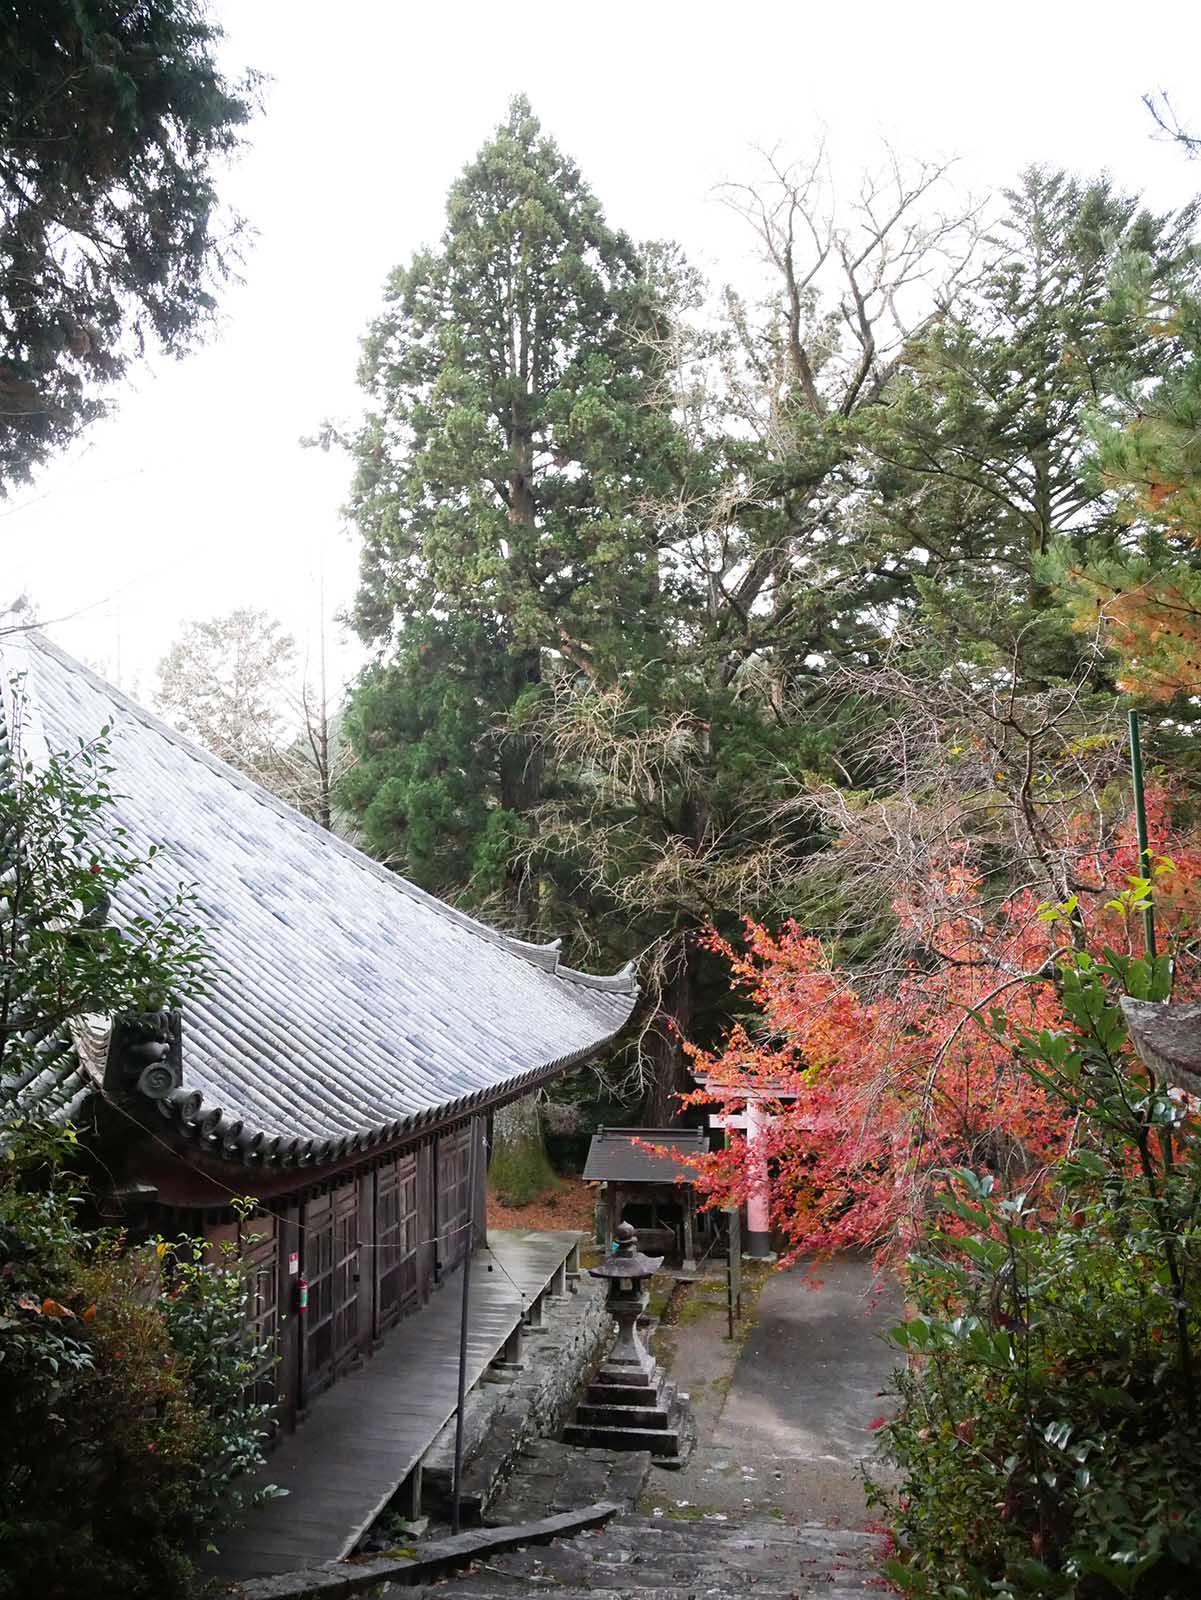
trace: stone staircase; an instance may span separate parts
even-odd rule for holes
[[[656,1365],[640,1385],[614,1381],[616,1375],[603,1369],[589,1385],[572,1421],[562,1430],[562,1439],[568,1444],[613,1450],[646,1451],[659,1458],[677,1458],[686,1453],[686,1430],[676,1387]]]
[[[601,1529],[547,1545],[529,1546],[496,1556],[448,1581],[415,1588],[389,1587],[385,1592],[396,1600],[513,1600],[541,1594],[552,1600],[630,1600],[650,1594],[656,1600],[808,1600],[879,1600],[889,1590],[876,1573],[881,1541],[873,1534],[814,1526],[792,1527],[776,1521],[739,1524],[703,1518],[693,1521],[650,1516],[625,1516]]]

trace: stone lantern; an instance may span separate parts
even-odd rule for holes
[[[637,1323],[648,1302],[647,1283],[662,1267],[664,1257],[649,1257],[639,1252],[636,1230],[628,1223],[623,1223],[616,1229],[615,1240],[616,1248],[597,1267],[589,1269],[591,1276],[607,1281],[607,1308],[617,1323],[618,1331],[617,1339],[605,1365],[629,1375],[624,1380],[631,1383],[649,1382],[655,1363],[638,1336]]]
[[[610,1449],[650,1451],[663,1465],[682,1466],[696,1435],[680,1396],[640,1340],[636,1325],[648,1302],[646,1284],[662,1267],[663,1257],[648,1257],[639,1251],[636,1231],[626,1222],[616,1229],[614,1250],[589,1274],[607,1282],[607,1308],[618,1325],[615,1345],[589,1383],[573,1419],[562,1431],[566,1443]]]

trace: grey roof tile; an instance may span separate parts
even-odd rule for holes
[[[708,1136],[704,1129],[678,1128],[602,1128],[592,1138],[583,1176],[585,1180],[637,1183],[672,1183],[679,1177],[691,1179],[691,1170],[683,1161],[666,1152],[677,1149],[683,1155],[700,1154],[708,1150]],[[639,1147],[643,1143],[662,1147],[664,1153],[657,1154]]]
[[[0,672],[24,671],[27,702],[47,748],[61,750],[110,726],[116,818],[136,851],[157,843],[161,851],[112,911],[117,919],[154,908],[183,882],[193,885],[208,922],[214,972],[210,993],[184,1005],[183,1090],[201,1095],[203,1112],[220,1111],[250,1134],[315,1141],[318,1157],[330,1156],[351,1137],[376,1137],[397,1123],[511,1089],[561,1063],[594,1052],[625,1024],[637,996],[632,971],[600,979],[559,966],[556,951],[508,938],[438,901],[323,830],[152,716],[42,637],[31,634],[19,651],[0,641]]]

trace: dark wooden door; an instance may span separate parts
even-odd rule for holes
[[[408,1154],[384,1165],[376,1172],[376,1293],[375,1297],[377,1337],[415,1306],[418,1300],[418,1179],[416,1154]]]
[[[448,1271],[461,1261],[469,1248],[471,1239],[470,1148],[472,1130],[470,1126],[440,1137],[437,1147],[437,1203],[440,1256],[443,1272]]]
[[[275,1216],[255,1217],[249,1225],[249,1238],[243,1252],[243,1268],[246,1290],[246,1344],[249,1349],[258,1351],[255,1370],[246,1390],[246,1403],[275,1405],[278,1397],[280,1310],[279,1302],[280,1268],[277,1222]]]
[[[357,1184],[350,1183],[311,1200],[305,1208],[305,1274],[308,1284],[308,1306],[305,1316],[305,1399],[327,1386],[361,1354],[359,1303],[359,1213]]]

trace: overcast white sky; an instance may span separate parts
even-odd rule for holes
[[[180,622],[250,604],[276,614],[305,646],[318,634],[320,574],[330,614],[352,597],[355,545],[338,514],[349,482],[346,462],[299,446],[324,417],[354,416],[356,351],[390,268],[440,233],[445,190],[521,89],[600,195],[611,221],[638,237],[675,237],[702,267],[721,278],[749,272],[742,238],[711,192],[720,180],[754,175],[756,143],[806,151],[823,128],[842,169],[872,158],[882,136],[913,156],[960,156],[959,182],[979,196],[1004,185],[1023,164],[1037,159],[1086,172],[1102,169],[1167,206],[1201,188],[1201,167],[1155,139],[1140,94],[1165,87],[1194,127],[1201,127],[1201,6],[1190,0],[1133,6],[1126,0],[831,4],[630,0],[596,4],[373,0],[225,0],[214,8],[227,29],[227,61],[270,74],[263,113],[224,191],[257,229],[240,285],[227,292],[221,326],[205,348],[180,362],[153,361],[119,394],[116,414],[0,511],[4,595],[27,587],[58,641],[144,696]],[[359,653],[348,639],[334,650],[338,672],[350,671]]]

